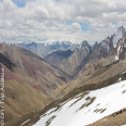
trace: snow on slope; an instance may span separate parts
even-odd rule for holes
[[[119,82],[110,86],[100,89],[92,91],[87,92],[87,94],[82,94],[82,93],[78,95],[72,99],[70,99],[61,104],[60,104],[56,107],[49,110],[39,118],[41,119],[32,126],[85,126],[94,122],[104,117],[112,114],[124,108],[126,108],[126,79],[125,81]]]

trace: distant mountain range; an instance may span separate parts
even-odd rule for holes
[[[31,51],[32,51],[43,58],[44,57],[51,53],[51,52],[55,51],[60,50],[62,51],[70,49],[73,50],[76,48],[81,48],[81,46],[87,46],[83,44],[85,44],[85,41],[87,45],[88,43],[88,46],[96,48],[98,46],[103,47],[106,52],[109,53],[109,50],[115,48],[116,48],[117,45],[120,39],[124,38],[126,34],[126,31],[124,27],[122,26],[120,27],[119,27],[115,33],[107,37],[103,40],[100,42],[95,42],[93,46],[89,44],[87,40],[86,42],[86,40],[80,43],[81,44],[76,44],[69,41],[58,41],[50,42],[50,43],[46,41],[42,41],[42,43],[30,42],[23,42],[18,44],[18,46],[22,47]],[[99,54],[98,54],[99,56],[101,55]]]
[[[74,44],[68,41],[55,41],[51,43],[46,42],[40,43],[33,42],[29,43],[21,43],[17,45],[21,47],[22,47],[31,51],[35,53],[41,57],[42,57],[42,58],[46,56],[52,52],[57,50],[61,50],[74,49],[74,48],[76,44]]]

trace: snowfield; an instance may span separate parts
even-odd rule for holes
[[[60,104],[56,107],[49,110],[41,116],[39,121],[34,124],[33,126],[85,126],[93,123],[99,120],[104,117],[112,114],[124,108],[126,108],[126,79],[125,81],[119,82],[110,86],[92,91],[88,91],[87,93],[82,93]]]

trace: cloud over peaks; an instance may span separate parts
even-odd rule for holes
[[[91,42],[98,41],[102,39],[107,35],[113,32],[118,26],[122,25],[126,26],[126,1],[112,0],[56,0],[24,0],[22,3],[22,0],[0,0],[0,41],[16,42],[25,41],[42,41],[46,39],[47,40],[66,40],[76,42],[78,42],[86,39],[87,40]]]

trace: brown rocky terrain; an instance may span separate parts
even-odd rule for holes
[[[102,119],[93,124],[89,125],[90,126],[121,126],[126,125],[126,112],[124,108],[123,110],[121,110],[118,112],[109,116]]]
[[[41,58],[35,54],[24,49],[22,49],[13,45],[0,44],[0,62],[3,67],[4,67],[5,71],[5,122],[7,122],[16,118],[18,118],[30,112],[35,112],[40,110],[54,100],[55,98],[58,94],[58,92],[54,92],[52,91],[62,85],[64,85],[66,81],[64,77],[60,73],[60,72],[47,63]]]
[[[29,121],[22,126],[27,126],[33,124],[39,119],[40,115],[49,109],[55,106],[59,103],[61,103],[67,100],[72,98],[79,93],[84,92],[88,90],[92,90],[101,88],[112,84],[118,81],[120,77],[125,80],[126,78],[126,74],[122,74],[126,71],[126,62],[124,61],[120,61],[119,63],[112,65],[108,67],[99,68],[99,69],[90,75],[82,77],[77,80],[74,80],[70,82],[69,83],[66,87],[62,88],[60,86],[59,91],[62,93],[58,96],[62,96],[62,94],[66,94],[65,97],[61,98],[61,99],[56,101],[52,103],[48,106],[46,107],[41,111],[36,113],[32,113],[19,119],[15,120],[14,120],[10,123],[6,125],[6,126],[10,126],[10,124],[13,126],[21,125],[24,122],[29,119],[31,120]],[[119,124],[123,124],[125,117],[125,112],[122,116],[123,121]],[[114,122],[114,118],[113,117],[113,122]],[[119,119],[118,115],[117,117],[115,116],[116,117],[115,120],[118,116]],[[116,124],[115,123],[111,123],[114,124]],[[58,97],[57,99],[59,99]],[[108,116],[107,118],[109,118]],[[101,124],[103,124],[102,122]]]

